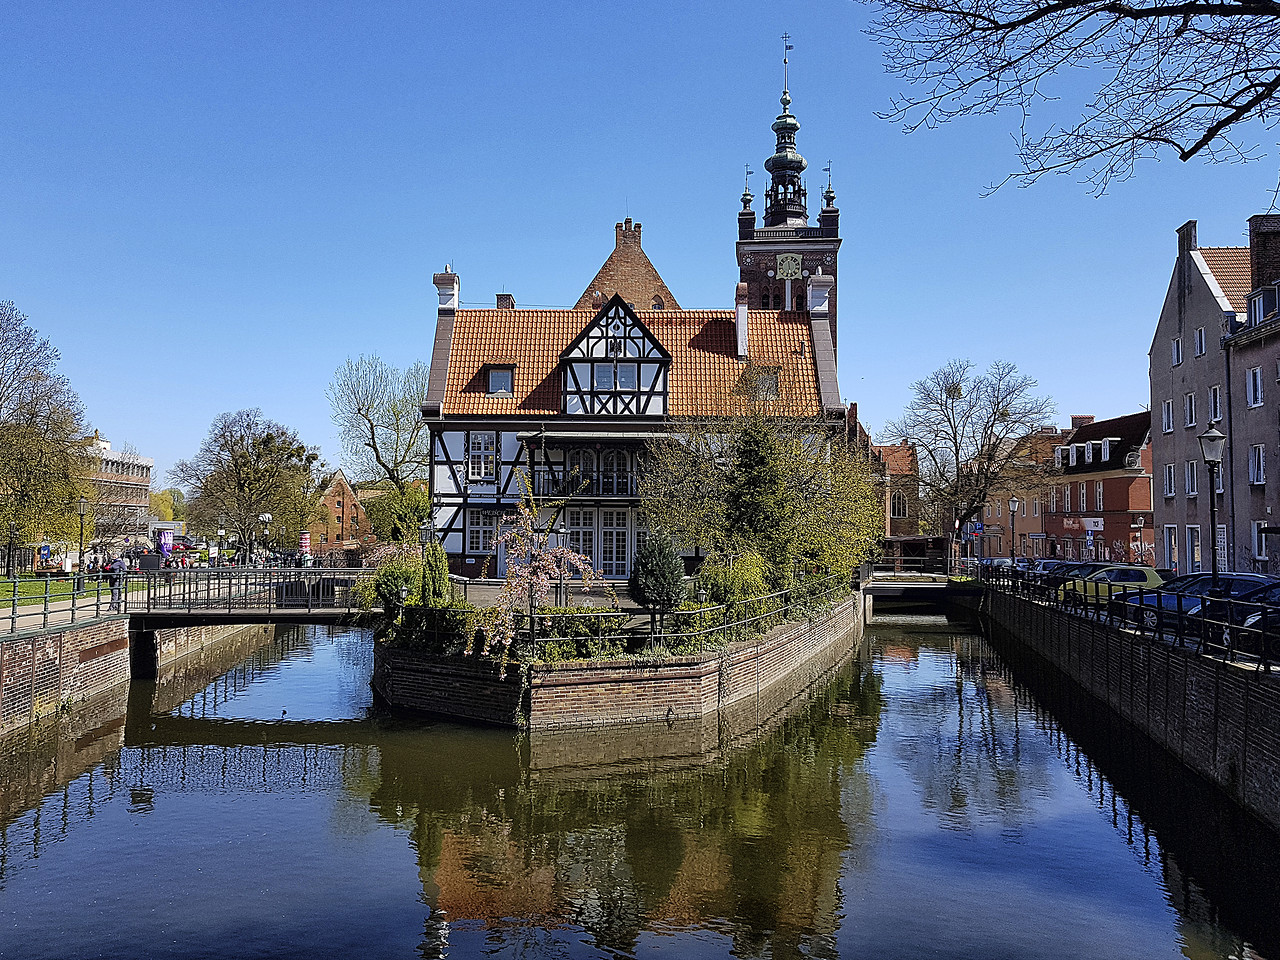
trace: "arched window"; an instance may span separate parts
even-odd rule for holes
[[[772,300],[772,305],[773,309],[778,310],[782,309],[782,297],[780,288],[775,287],[773,291]]]
[[[802,291],[795,295],[795,311],[802,312],[806,310],[806,300],[805,293]]]
[[[652,310],[665,310],[665,305],[663,299],[659,296],[655,295],[652,302]]]
[[[762,309],[768,309],[770,304],[770,294],[768,288],[763,288],[761,292],[761,301],[760,305]]]
[[[626,495],[628,491],[628,457],[625,451],[617,450],[606,450],[601,457],[601,493],[607,495]]]
[[[593,451],[582,449],[569,451],[567,459],[568,474],[567,479],[568,490],[575,492],[585,483],[589,485],[595,474],[595,457]]]
[[[898,519],[905,519],[908,515],[908,503],[905,494],[901,491],[896,491],[891,494],[890,512],[891,518]]]

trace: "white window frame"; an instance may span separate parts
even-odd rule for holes
[[[1063,513],[1071,513],[1071,483],[1065,483],[1063,489]]]
[[[1264,396],[1261,366],[1249,368],[1246,372],[1246,401],[1248,407],[1255,408],[1263,404]]]
[[[494,542],[497,536],[498,512],[473,508],[469,508],[466,515],[467,533],[467,552],[471,554],[492,554]]]
[[[1263,520],[1254,520],[1251,524],[1253,556],[1255,560],[1266,560],[1267,556],[1265,548],[1265,535],[1261,532],[1263,527],[1268,526],[1267,521]]]
[[[611,392],[616,389],[616,373],[613,361],[598,361],[593,363],[592,378],[594,391]]]
[[[1180,557],[1178,547],[1177,526],[1172,524],[1164,525],[1164,538],[1163,545],[1165,556],[1165,566],[1177,569],[1179,573],[1186,572],[1178,569]]]
[[[1250,446],[1248,473],[1250,485],[1265,485],[1266,478],[1265,444],[1255,444]]]
[[[1209,399],[1209,405],[1208,414],[1210,423],[1214,423],[1222,420],[1221,403],[1221,387],[1217,383],[1209,387],[1208,395]]]
[[[1100,512],[1104,510],[1103,501],[1104,503],[1104,485],[1102,480],[1095,481],[1095,509]]]
[[[1078,496],[1079,512],[1083,513],[1087,512],[1087,482],[1081,481],[1078,488],[1079,498]]]
[[[468,480],[485,482],[496,480],[497,462],[497,433],[493,431],[471,431],[468,446]]]
[[[1195,573],[1200,572],[1204,569],[1203,558],[1203,548],[1200,533],[1200,526],[1196,524],[1188,524],[1185,528],[1185,540],[1187,548],[1187,573]]]
[[[1196,411],[1195,392],[1189,392],[1184,395],[1184,427],[1195,427],[1197,422]]]
[[[1058,513],[1058,490],[1056,486],[1051,488],[1050,495],[1049,512],[1053,514]]]
[[[497,366],[488,368],[487,383],[487,395],[504,397],[513,395],[514,387],[514,368],[505,366]],[[509,380],[508,387],[495,386],[495,375],[501,376],[505,375]]]
[[[1187,497],[1194,497],[1198,496],[1198,461],[1194,460],[1187,460],[1185,463],[1185,492]]]
[[[1176,496],[1176,483],[1175,464],[1171,463],[1164,464],[1164,481],[1163,494],[1167,499]]]
[[[1197,327],[1194,333],[1194,342],[1195,356],[1203,356],[1207,352],[1206,341],[1206,333],[1204,327]]]
[[[1038,495],[1034,497],[1032,504],[1032,516],[1036,517],[1040,516],[1041,510],[1041,497]]]
[[[1182,348],[1182,341],[1181,337],[1176,337],[1171,339],[1171,352],[1172,366],[1177,366],[1181,364],[1183,359]]]
[[[907,519],[909,510],[908,503],[905,493],[902,490],[891,491],[890,500],[890,515],[891,519]]]

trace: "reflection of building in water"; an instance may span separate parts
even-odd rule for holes
[[[421,741],[393,742],[382,749],[381,779],[369,800],[379,815],[411,827],[428,902],[452,924],[479,925],[509,944],[522,941],[532,927],[579,925],[603,948],[631,953],[641,933],[659,926],[701,924],[721,918],[743,952],[831,954],[839,918],[839,881],[851,844],[866,865],[873,792],[862,767],[863,754],[876,735],[881,705],[878,675],[851,663],[816,698],[797,704],[750,745],[677,763],[660,740],[639,740],[629,762],[600,763],[600,758],[625,752],[617,744],[584,752],[587,765],[576,770],[565,761],[543,769],[509,751],[510,737],[472,733],[464,744],[441,739],[426,765]],[[636,758],[647,744],[659,744],[653,759]]]

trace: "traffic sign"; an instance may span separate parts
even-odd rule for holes
[[[974,529],[976,533],[981,534],[984,530],[984,526],[982,522],[976,522],[974,525]]]

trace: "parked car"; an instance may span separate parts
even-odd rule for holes
[[[1273,578],[1247,573],[1220,572],[1218,577],[1219,585],[1215,594],[1212,573],[1202,572],[1173,578],[1161,585],[1158,591],[1122,594],[1116,597],[1111,609],[1114,616],[1126,622],[1141,622],[1147,629],[1162,630],[1189,617],[1200,617],[1203,602],[1212,595],[1233,599],[1272,582]]]
[[[1059,587],[1058,596],[1067,605],[1103,604],[1109,602],[1113,595],[1138,587],[1151,588],[1159,586],[1163,581],[1153,568],[1137,565],[1105,565],[1100,569],[1069,580]]]
[[[1246,575],[1255,586],[1223,597],[1205,597],[1195,615],[1204,628],[1203,634],[1208,641],[1246,652],[1258,654],[1263,652],[1263,639],[1274,641],[1280,628],[1280,579],[1270,576],[1237,574],[1243,587]]]

